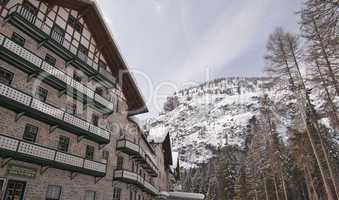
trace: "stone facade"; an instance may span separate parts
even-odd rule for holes
[[[164,156],[161,145],[150,146],[137,123],[127,117],[128,101],[124,96],[119,86],[110,87],[92,77],[80,66],[91,67],[93,61],[77,64],[66,60],[63,53],[48,45],[51,39],[41,41],[27,26],[36,29],[37,23],[40,28],[45,30],[39,20],[54,28],[56,23],[64,32],[64,38],[70,40],[75,48],[83,48],[88,49],[86,60],[92,60],[96,63],[107,63],[104,58],[91,35],[84,21],[77,11],[56,4],[50,5],[41,1],[33,0],[12,0],[0,2],[0,24],[2,24],[0,36],[0,149],[0,199],[9,200],[41,200],[45,199],[80,200],[149,200],[156,199],[159,191],[169,191],[169,168],[164,166]],[[37,66],[36,61],[42,61],[42,65],[47,62],[46,57],[53,58],[55,63],[48,62],[54,71],[37,70],[33,72],[32,68],[41,68],[41,63]],[[66,83],[64,89],[59,84],[59,79],[66,76],[71,82]],[[132,146],[126,146],[117,147],[119,141],[130,141]],[[86,95],[94,98],[93,102],[82,100]],[[66,115],[71,115],[73,122],[66,121]],[[38,106],[33,109],[33,101],[41,102]],[[62,49],[68,54],[73,49]],[[107,73],[112,74],[111,69],[106,67]],[[38,128],[33,131],[26,126]],[[70,19],[69,15],[74,16],[76,21]],[[30,104],[23,104],[23,98]],[[77,90],[74,96],[71,91]],[[81,34],[73,29],[81,30]],[[60,138],[67,138],[66,142]],[[89,92],[95,92],[95,96]],[[126,173],[118,174],[122,171]]]

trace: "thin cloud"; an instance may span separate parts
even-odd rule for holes
[[[177,80],[182,81],[199,78],[203,78],[201,76],[205,70],[206,67],[213,67],[215,71],[238,57],[249,48],[255,39],[256,34],[262,27],[260,23],[265,16],[266,11],[272,4],[272,0],[251,0],[246,3],[232,8],[234,12],[228,12],[230,9],[226,9],[224,14],[218,18],[212,28],[203,35],[199,44],[193,48],[189,56],[179,65],[180,73],[180,77],[176,76]]]

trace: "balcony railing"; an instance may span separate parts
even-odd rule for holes
[[[158,170],[155,163],[156,163],[155,160],[151,154],[146,151],[142,149],[142,148],[140,145],[126,139],[122,139],[117,141],[117,150],[121,150],[121,151],[133,156],[138,160],[143,162],[145,167],[150,174],[151,175],[155,177],[158,175]]]
[[[0,83],[0,104],[5,106],[16,111],[17,112],[21,112],[45,122],[52,125],[56,125],[60,128],[85,137],[100,143],[109,143],[110,139],[110,132],[104,129],[95,126],[86,121],[69,114],[62,110],[39,100],[34,98],[31,96],[4,84]]]
[[[147,181],[141,176],[134,172],[127,170],[115,170],[114,173],[114,179],[129,183],[134,184],[138,186],[142,189],[154,195],[156,195],[159,193],[159,189],[155,186],[154,185]]]
[[[73,155],[61,152],[41,145],[30,143],[23,141],[4,135],[0,135],[0,156],[11,157],[18,160],[44,165],[48,165],[55,168],[77,172],[95,176],[105,176],[106,172],[106,164],[98,162],[86,160],[86,159]]]
[[[6,18],[7,19],[19,28],[23,29],[22,24],[26,26],[34,31],[28,31],[29,35],[31,33],[33,38],[37,38],[38,42],[40,42],[43,40],[47,40],[47,43],[43,43],[46,47],[51,48],[51,50],[61,54],[60,56],[64,58],[71,59],[75,59],[76,63],[79,63],[80,67],[84,69],[89,75],[98,75],[98,79],[104,78],[105,80],[103,84],[108,84],[109,87],[113,86],[115,82],[113,75],[104,69],[99,69],[97,60],[90,57],[78,51],[78,47],[73,44],[69,38],[73,38],[73,36],[65,31],[66,32],[59,32],[63,30],[55,30],[55,26],[49,24],[45,22],[50,21],[54,21],[47,16],[45,21],[41,20],[38,16],[43,16],[46,14],[40,11],[36,14],[31,12],[21,4],[16,4],[8,10],[8,14]],[[59,47],[55,48],[56,46],[53,44],[57,44]],[[91,52],[91,54],[95,55],[95,52]],[[51,40],[55,43],[50,43]],[[17,23],[18,20],[21,23]]]
[[[53,77],[57,81],[57,85],[55,82],[51,82],[51,86],[58,86],[65,89],[72,88],[84,95],[88,98],[94,100],[97,108],[101,111],[107,113],[112,112],[114,108],[114,104],[104,98],[98,94],[94,95],[94,91],[90,89],[84,85],[76,81],[72,78],[62,71],[52,66],[47,63],[41,58],[36,55],[28,50],[12,41],[12,40],[1,34],[0,35],[0,47],[2,47],[7,51],[12,54],[7,58],[14,60],[18,67],[22,68],[26,71],[33,72],[39,70],[47,74],[47,77],[42,77],[48,81],[48,77]],[[19,62],[19,60],[23,60],[25,62]],[[2,53],[6,53],[4,50]]]

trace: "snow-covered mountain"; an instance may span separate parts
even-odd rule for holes
[[[255,115],[258,109],[258,102],[259,96],[263,94],[262,86],[263,78],[224,78],[211,81],[203,84],[179,91],[168,98],[164,106],[164,112],[159,115],[152,123],[152,127],[163,125],[167,127],[171,134],[173,149],[180,153],[181,166],[189,167],[206,162],[215,155],[217,149],[226,145],[235,145],[243,147],[245,141],[246,129],[249,119]]]

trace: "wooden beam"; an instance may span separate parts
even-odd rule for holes
[[[43,175],[49,168],[49,166],[41,166],[40,169],[40,175]]]
[[[86,137],[84,136],[78,136],[77,139],[78,144],[80,141],[81,143],[81,139],[82,140]]]
[[[103,119],[107,119],[108,117],[114,113],[114,111],[110,111],[110,112],[103,114]]]
[[[95,177],[95,184],[96,184],[105,177]]]
[[[49,133],[53,133],[58,127],[57,125],[53,126],[50,126],[49,131]]]
[[[65,93],[66,95],[67,89],[64,89],[58,92],[58,97],[60,97],[64,95]]]
[[[1,162],[1,166],[0,167],[2,168],[6,166],[12,159],[13,158],[4,158]]]
[[[109,144],[105,144],[101,145],[99,143],[99,150],[101,150],[107,146]]]
[[[74,62],[75,59],[73,58],[65,62],[65,68],[66,68],[73,62]]]
[[[88,77],[88,80],[91,81],[97,76],[100,74],[98,73],[95,74]]]
[[[78,175],[76,172],[71,172],[70,177],[71,181],[72,180]]]
[[[15,117],[15,122],[16,122],[22,118],[25,114],[25,112],[19,112],[21,113],[17,113]]]
[[[2,22],[1,27],[4,27],[11,18],[11,15],[9,15],[4,21],[3,19],[3,24]]]
[[[47,37],[46,39],[43,39],[40,43],[39,41],[37,49],[39,49],[48,41]]]
[[[94,56],[97,56],[97,53],[100,52],[101,52],[101,51],[106,45],[107,44],[103,44],[99,46],[95,49],[94,54]]]
[[[36,72],[33,73],[28,75],[27,80],[27,82],[30,82],[32,79],[37,77],[40,73],[40,71]]]

